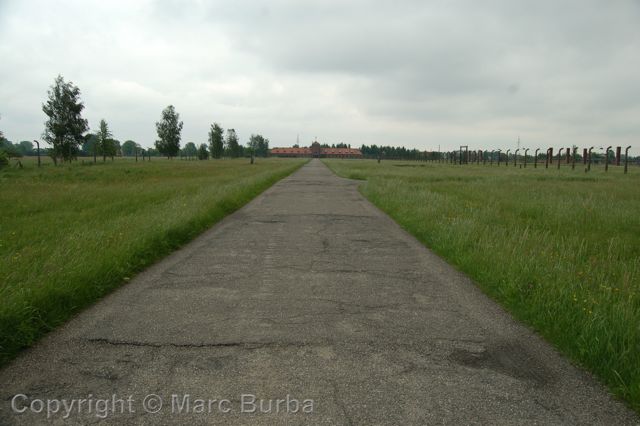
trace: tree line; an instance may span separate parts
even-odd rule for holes
[[[425,152],[414,149],[408,149],[404,147],[384,146],[373,145],[369,146],[363,144],[360,149],[364,158],[376,158],[383,157],[389,159],[414,160],[421,160],[425,159]]]
[[[95,163],[99,157],[105,162],[109,157],[112,161],[116,156],[135,156],[139,154],[150,156],[183,157],[204,160],[210,158],[254,156],[267,157],[269,150],[269,140],[259,134],[252,134],[245,146],[241,145],[235,129],[230,128],[225,131],[219,123],[213,123],[208,133],[208,143],[203,143],[198,146],[193,142],[188,142],[181,148],[181,136],[183,125],[180,116],[173,105],[167,106],[162,112],[160,121],[156,122],[157,139],[153,148],[143,148],[134,141],[128,140],[123,143],[114,138],[106,119],[101,119],[97,131],[90,133],[88,121],[81,116],[85,107],[80,98],[80,89],[71,82],[66,82],[62,76],[58,75],[47,93],[47,99],[41,107],[47,118],[41,139],[49,145],[45,152],[54,162],[75,160],[79,156],[93,156]],[[15,144],[6,139],[0,130],[0,166],[7,163],[7,158],[35,155],[34,143],[30,141],[23,141]]]

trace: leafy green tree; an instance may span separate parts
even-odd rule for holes
[[[227,146],[228,155],[234,158],[240,157],[242,154],[242,148],[239,143],[237,135],[235,129],[228,129],[227,132],[226,144]]]
[[[121,148],[122,154],[124,156],[135,156],[137,147],[138,147],[136,143],[132,140],[128,140],[123,143],[123,144]]]
[[[34,154],[34,150],[33,143],[30,141],[21,141],[17,146],[18,151],[24,156],[29,156]]]
[[[158,151],[169,158],[171,158],[179,154],[180,148],[181,133],[183,126],[183,122],[179,120],[179,115],[175,110],[174,105],[168,105],[162,112],[162,120],[156,123],[157,133],[159,139],[154,143]]]
[[[160,155],[160,153],[157,149],[153,148],[148,148],[146,149],[147,155],[151,156],[156,157]]]
[[[3,138],[4,139],[0,139],[0,151],[4,152],[8,158],[12,158],[21,157],[22,155],[20,151],[18,146],[15,145],[7,139]]]
[[[94,133],[89,133],[84,136],[84,141],[81,150],[84,155],[94,156],[94,162],[96,161],[97,151],[97,137]]]
[[[112,139],[111,142],[111,149],[110,153],[112,158],[112,161],[114,156],[121,156],[122,154],[121,145],[120,141],[116,139]]]
[[[217,123],[213,123],[211,126],[208,139],[209,143],[209,147],[211,154],[211,158],[219,158],[223,155],[224,149],[224,129]]]
[[[182,151],[182,155],[190,159],[197,156],[197,151],[198,151],[196,146],[193,142],[189,142],[187,143],[186,143],[184,148]]]
[[[58,76],[48,92],[48,100],[42,106],[43,112],[48,116],[42,138],[52,147],[51,155],[57,165],[57,158],[61,158],[66,161],[70,161],[77,156],[79,146],[84,142],[83,135],[89,129],[87,120],[82,118],[83,104],[80,100],[80,89],[71,82],[65,82],[62,76]]]
[[[260,134],[254,135],[252,134],[249,141],[246,145],[253,151],[256,156],[265,157],[268,155],[269,149],[269,140],[265,138]]]
[[[200,145],[198,149],[198,159],[201,160],[207,160],[209,157],[209,153],[206,143],[205,145],[204,143]]]
[[[96,136],[97,152],[103,156],[103,162],[106,162],[106,156],[112,156],[113,149],[113,145],[112,134],[109,130],[107,122],[103,118],[100,122],[98,132],[96,132]]]

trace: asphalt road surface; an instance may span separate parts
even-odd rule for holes
[[[102,422],[113,424],[477,424],[639,424],[639,419],[588,374],[570,364],[551,347],[480,292],[471,281],[421,245],[359,194],[356,182],[336,177],[319,161],[315,159],[192,242],[143,273],[48,336],[0,371],[0,424],[88,424]]]

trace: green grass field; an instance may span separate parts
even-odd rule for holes
[[[62,323],[75,313],[129,279],[135,273],[179,247],[229,213],[237,209],[274,183],[304,164],[304,160],[260,159],[252,166],[246,159],[232,160],[188,161],[156,159],[144,163],[126,159],[94,165],[76,162],[71,165],[35,167],[35,159],[23,159],[24,168],[0,168],[0,366],[47,331]]]
[[[485,292],[498,301],[518,318],[534,328],[573,360],[595,373],[618,395],[627,400],[635,410],[640,411],[640,170],[633,166],[628,175],[623,175],[621,167],[614,167],[605,175],[603,166],[596,167],[587,175],[581,166],[574,171],[565,166],[562,170],[529,167],[522,169],[511,166],[456,165],[392,161],[325,160],[326,164],[340,176],[366,180],[360,188],[363,194],[427,246],[473,278]]]

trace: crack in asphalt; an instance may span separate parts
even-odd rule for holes
[[[225,342],[203,343],[160,343],[137,341],[118,340],[103,338],[88,338],[83,340],[90,343],[107,344],[107,345],[120,346],[146,347],[157,348],[171,347],[178,348],[201,348],[232,347],[250,350],[258,349],[268,347],[302,347],[307,346],[307,342]]]

